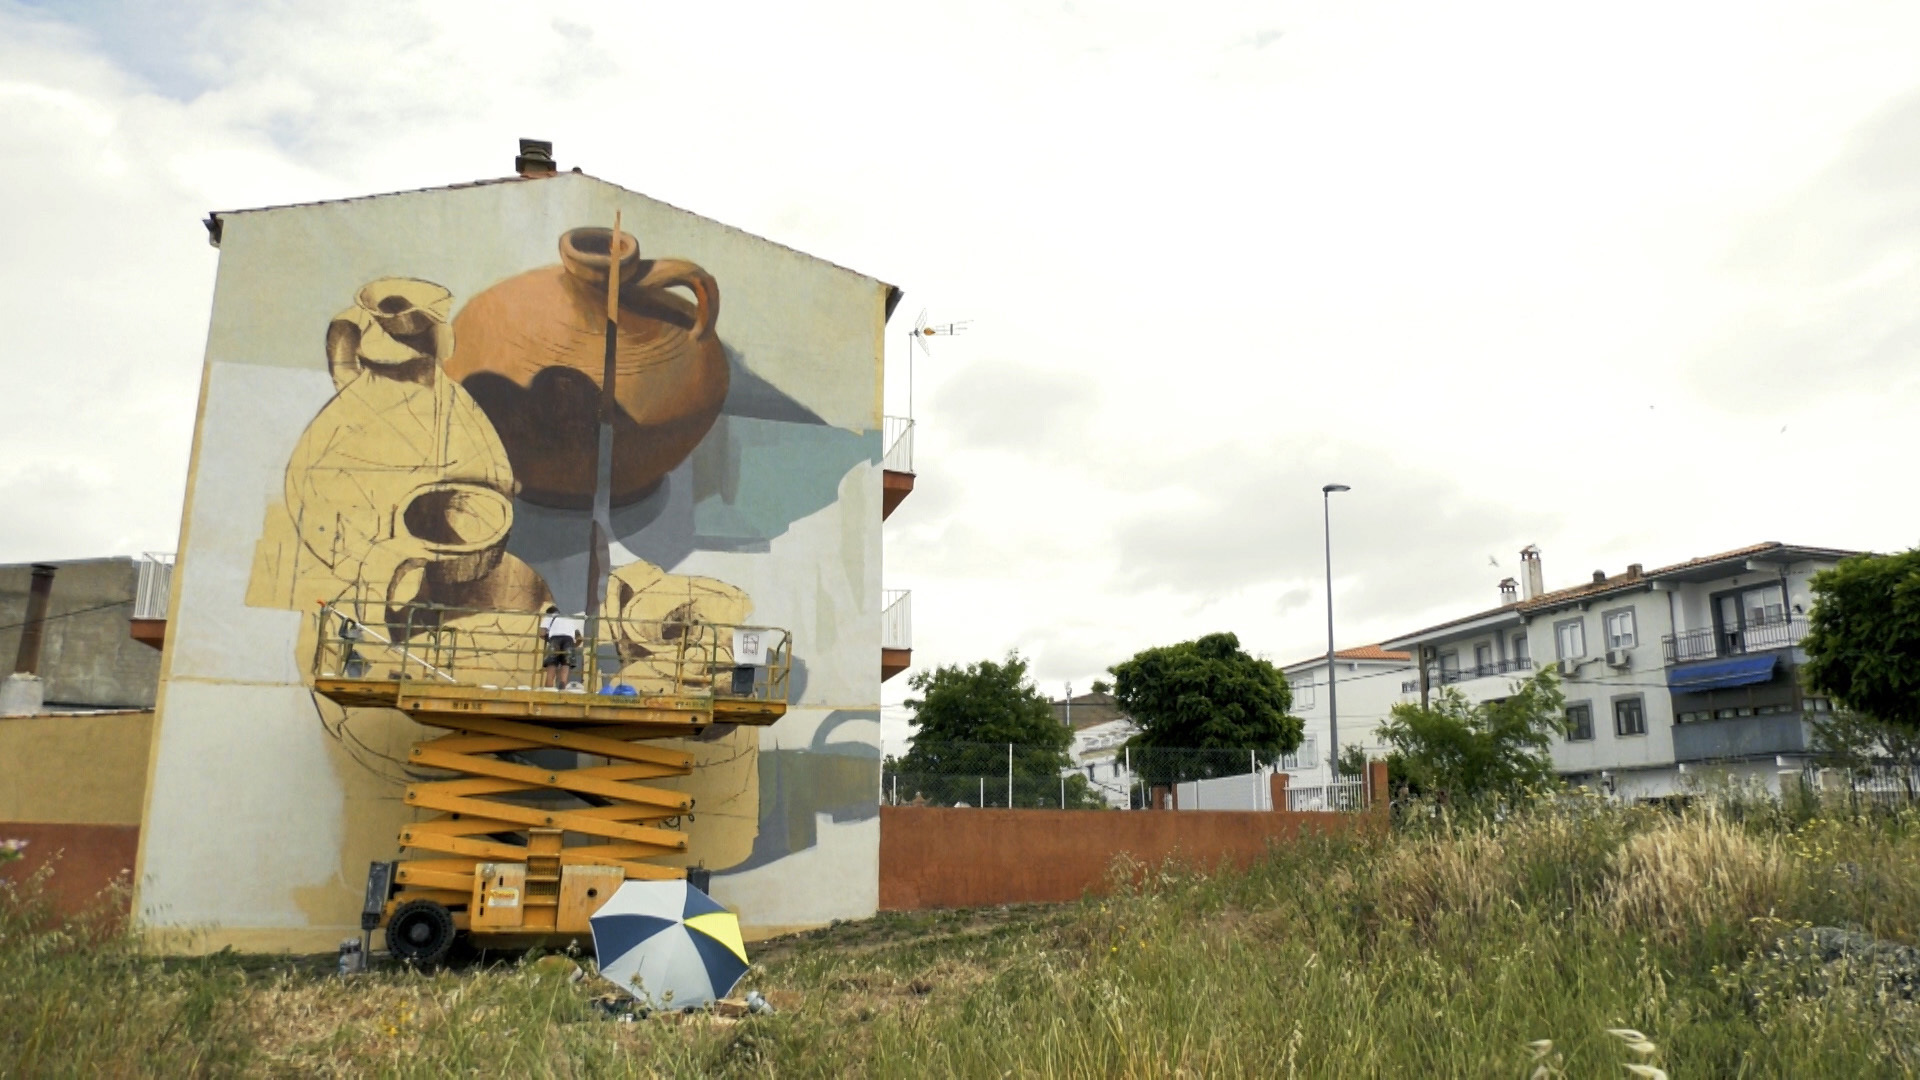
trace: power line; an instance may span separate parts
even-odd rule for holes
[[[132,597],[124,600],[115,601],[86,608],[72,610],[55,615],[45,616],[40,622],[52,622],[58,620],[116,607],[134,604]],[[0,626],[0,631],[22,628],[30,624],[36,620],[28,620],[24,622]]]

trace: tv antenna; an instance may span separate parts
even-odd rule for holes
[[[941,324],[928,324],[927,311],[923,308],[910,331],[910,340],[907,358],[909,368],[907,378],[908,404],[907,419],[913,420],[913,362],[916,349],[932,358],[929,339],[937,336],[955,336],[964,331],[970,324],[971,320],[966,320]]]

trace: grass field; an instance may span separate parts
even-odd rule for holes
[[[1908,945],[1920,939],[1920,813],[1856,817],[1843,808],[1734,803],[1674,814],[1573,799],[1474,826],[1424,816],[1385,839],[1322,839],[1283,849],[1246,874],[1116,866],[1114,895],[1057,907],[886,916],[760,945],[747,981],[781,1008],[774,1017],[607,1020],[590,1003],[606,987],[519,963],[428,975],[388,970],[343,981],[327,975],[332,963],[224,955],[188,961],[144,957],[125,939],[82,923],[35,930],[31,898],[0,892],[0,1073],[26,1075],[752,1076],[1224,1076],[1617,1077],[1910,1076],[1920,1073],[1920,1011],[1903,987],[1861,961],[1823,962],[1799,943],[1809,926],[1837,926]]]

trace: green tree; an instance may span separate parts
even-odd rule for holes
[[[1111,668],[1118,707],[1141,729],[1127,744],[1139,774],[1152,785],[1245,773],[1252,759],[1270,765],[1300,746],[1303,722],[1289,713],[1293,697],[1283,674],[1269,662],[1247,654],[1233,633],[1215,633],[1187,642],[1148,649]],[[1181,753],[1177,751],[1214,751],[1210,753]]]
[[[1396,704],[1378,734],[1394,749],[1389,758],[1390,772],[1398,772],[1414,790],[1455,801],[1490,795],[1517,801],[1530,789],[1542,789],[1557,783],[1549,752],[1554,736],[1565,732],[1565,701],[1554,669],[1548,667],[1515,687],[1513,695],[1498,701],[1472,703],[1456,689],[1446,688],[1428,707],[1410,703]]]
[[[918,797],[937,805],[974,804],[984,797],[987,805],[1009,806],[1009,772],[1012,780],[1011,802],[1017,806],[1058,806],[1061,778],[1070,765],[1071,731],[1057,721],[1049,701],[1031,682],[1027,661],[1015,651],[1002,662],[984,660],[967,666],[949,665],[915,674],[908,685],[920,695],[904,702],[914,713],[915,730],[908,753],[892,764],[903,802]],[[1066,776],[1070,796],[1079,791],[1082,803],[1090,801],[1084,775]]]
[[[1920,734],[1920,547],[1894,556],[1856,556],[1814,576],[1811,583],[1814,597],[1808,632],[1802,643],[1809,658],[1802,671],[1807,686],[1832,697],[1837,705],[1894,728]]]

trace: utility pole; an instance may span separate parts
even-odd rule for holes
[[[1352,490],[1347,485],[1328,484],[1323,487],[1323,526],[1325,546],[1328,625],[1328,644],[1327,651],[1328,681],[1330,776],[1337,783],[1340,774],[1336,698],[1336,659],[1332,589],[1330,534],[1330,494]]]

